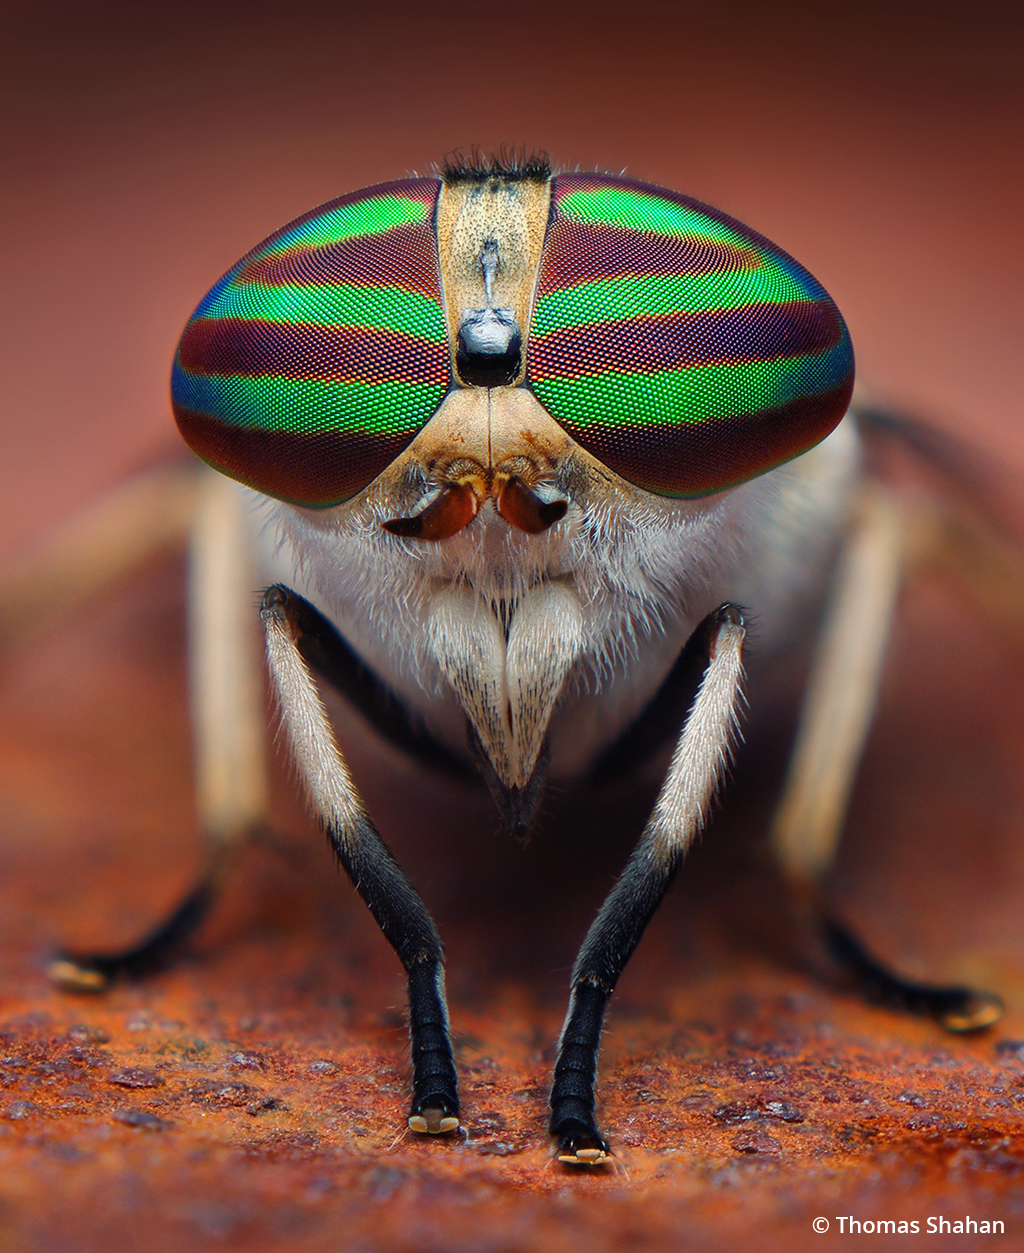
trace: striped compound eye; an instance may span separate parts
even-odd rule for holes
[[[835,304],[812,276],[769,241],[729,217],[684,196],[623,178],[571,173],[552,179],[552,213],[540,269],[528,355],[529,386],[562,428],[607,467],[638,487],[670,497],[696,497],[719,491],[764,472],[804,452],[827,435],[845,413],[853,387],[853,354],[848,332]]]
[[[240,261],[208,294],[185,327],[172,373],[172,402],[181,433],[195,452],[216,469],[267,494],[301,506],[322,507],[340,503],[368,485],[404,450],[440,405],[450,384],[450,356],[438,272],[434,217],[440,183],[435,179],[411,179],[380,185],[336,199],[283,228]]]

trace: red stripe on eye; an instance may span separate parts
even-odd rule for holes
[[[668,496],[699,496],[719,491],[769,470],[807,450],[827,435],[848,407],[853,385],[852,377],[839,386],[819,395],[800,398],[779,408],[698,423],[662,424],[632,428],[594,424],[579,428],[564,422],[565,429],[588,451],[610,469],[641,489]]]
[[[184,439],[200,457],[228,475],[273,497],[314,508],[341,502],[364,489],[409,445],[409,433],[390,436],[354,431],[336,431],[301,434],[241,428],[175,404],[175,417]]]
[[[556,218],[549,229],[537,292],[539,297],[582,283],[611,278],[702,275],[716,272],[760,269],[764,260],[757,248],[716,241],[698,236],[676,236],[606,224],[581,222]]]
[[[699,366],[716,366],[778,359],[824,352],[836,346],[843,337],[843,324],[834,306],[824,301],[795,301],[782,304],[761,304],[731,309],[646,316],[557,329],[531,340],[528,357],[530,378],[536,381],[553,377],[570,378],[605,372],[626,373],[648,373]]]
[[[233,277],[234,285],[256,283],[271,286],[316,286],[344,284],[374,288],[393,287],[421,294],[441,304],[434,231],[430,225],[410,222],[378,233],[362,235],[320,245],[300,245],[268,255],[255,257]]]
[[[237,319],[199,318],[188,324],[179,347],[180,365],[192,374],[255,377],[275,376],[296,380],[356,380],[370,383],[396,381],[447,384],[451,367],[447,348],[397,330]]]

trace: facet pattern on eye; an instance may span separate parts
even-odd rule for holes
[[[182,335],[172,374],[172,398],[179,427],[195,452],[218,469],[270,495],[313,508],[339,503],[365,488],[404,450],[437,408],[449,387],[450,369],[433,225],[439,182],[434,179],[412,179],[365,189],[324,205],[283,228],[240,261],[201,302]]]
[[[807,450],[825,436],[844,414],[852,391],[854,359],[847,329],[832,299],[807,271],[761,236],[708,206],[671,192],[609,175],[569,174],[553,179],[553,211],[540,272],[528,354],[528,380],[536,395],[567,432],[608,467],[637,486],[668,496],[691,497],[718,491],[766,471]]]

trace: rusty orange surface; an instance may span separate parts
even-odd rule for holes
[[[924,578],[905,598],[832,892],[868,942],[913,977],[971,981],[1002,993],[1009,1012],[995,1030],[962,1039],[869,1005],[810,971],[788,927],[778,882],[760,849],[792,722],[785,708],[753,727],[725,804],[642,943],[614,998],[602,1059],[601,1114],[623,1170],[575,1175],[550,1164],[544,1128],[546,1091],[574,950],[637,831],[650,791],[556,795],[541,832],[526,850],[502,840],[486,796],[443,790],[349,718],[342,739],[372,811],[430,905],[445,938],[468,1135],[445,1143],[402,1137],[408,1073],[401,969],[296,800],[286,762],[274,776],[275,840],[246,852],[222,902],[180,965],[98,999],[69,997],[47,985],[45,963],[58,944],[107,947],[133,939],[182,894],[198,864],[185,693],[183,556],[170,553],[65,626],[0,659],[0,1244],[1,1253],[402,1250],[822,1249],[837,1238],[837,1220],[991,1219],[1007,1225],[992,1247],[1020,1247],[1024,1232],[1024,655],[950,583]],[[262,235],[318,200],[425,165],[453,146],[521,139],[564,161],[621,169],[717,203],[787,247],[827,284],[849,319],[864,376],[997,456],[1011,486],[1024,461],[1019,411],[1019,171],[1013,170],[1015,27],[1003,9],[899,6],[709,10],[647,3],[631,9],[517,6],[492,28],[468,5],[354,16],[312,6],[300,25],[270,10],[183,6],[159,20],[116,5],[57,6],[18,18],[5,87],[14,122],[8,174],[1,551],[14,552],[140,461],[171,447],[165,376],[179,327],[212,280]]]

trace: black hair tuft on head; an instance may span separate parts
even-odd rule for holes
[[[552,175],[553,171],[551,163],[546,153],[538,152],[527,155],[525,149],[502,145],[497,152],[486,155],[479,149],[474,147],[468,156],[457,151],[446,156],[440,168],[440,175],[446,184],[464,182],[483,183],[493,178],[509,182],[546,182]]]

